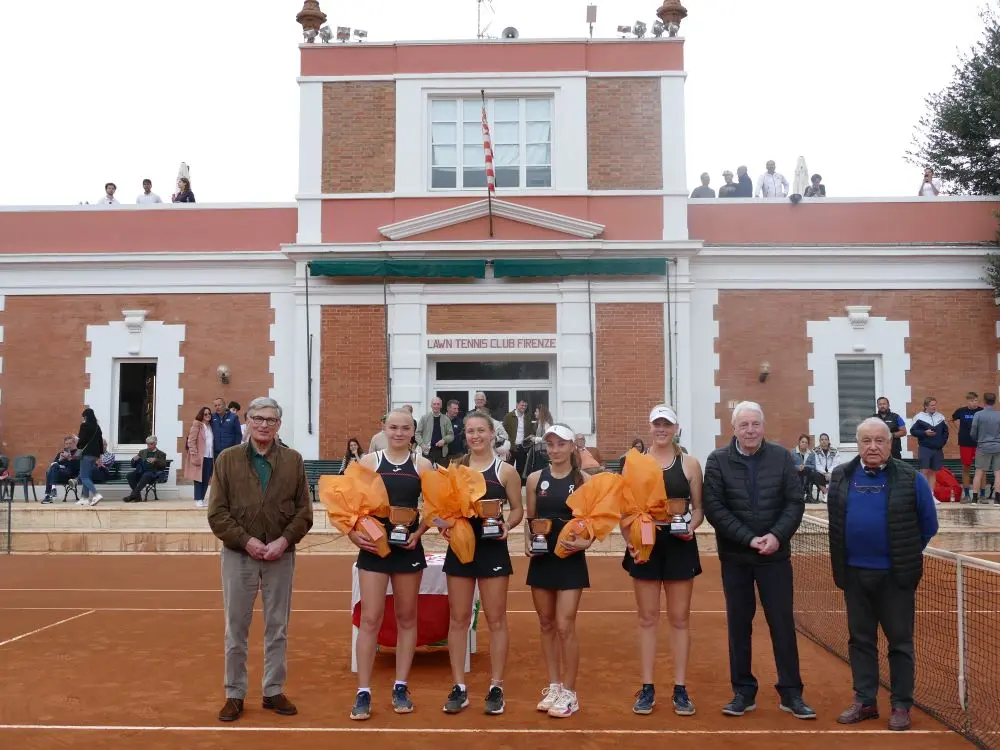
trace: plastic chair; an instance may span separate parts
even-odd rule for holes
[[[11,499],[13,500],[14,492],[14,488],[19,485],[23,488],[25,503],[29,502],[28,495],[28,489],[30,485],[33,498],[36,503],[38,501],[37,494],[34,483],[33,475],[36,465],[36,457],[32,455],[21,455],[14,458],[11,468],[13,483],[11,487]]]

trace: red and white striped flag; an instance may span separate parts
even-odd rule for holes
[[[488,192],[491,196],[495,194],[495,180],[494,157],[490,131],[488,121],[486,101],[484,97],[482,107],[482,122],[484,145],[486,175]]]

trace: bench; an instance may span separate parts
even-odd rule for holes
[[[621,473],[623,462],[623,458],[619,458],[610,460],[604,462],[604,464],[606,471],[614,473]]]
[[[339,475],[344,463],[343,459],[323,459],[319,460],[304,460],[304,466],[307,480],[313,503],[318,502],[316,494],[316,490],[318,483],[320,477],[326,475]]]
[[[129,488],[127,476],[133,469],[130,458],[125,460],[117,460],[113,465],[106,480],[94,483],[100,486],[124,487]],[[166,467],[157,474],[155,479],[144,488],[142,495],[142,501],[148,501],[149,496],[152,492],[154,501],[158,501],[157,485],[167,482],[172,460],[168,458]],[[67,501],[72,492],[74,499],[78,499],[79,480],[77,478],[64,485],[64,493],[63,502]]]

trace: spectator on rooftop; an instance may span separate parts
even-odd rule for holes
[[[753,195],[753,184],[751,179],[748,174],[748,168],[744,165],[740,165],[737,170],[737,187],[736,194],[732,197],[743,198],[751,198]]]
[[[118,205],[119,201],[114,196],[117,188],[114,182],[108,182],[105,186],[105,195],[95,203],[98,205]]]
[[[783,174],[776,172],[776,166],[774,160],[769,160],[766,164],[766,172],[758,178],[754,193],[756,197],[771,198],[783,198],[788,195],[789,187],[789,183]]]
[[[940,179],[935,177],[933,169],[929,168],[925,168],[923,180],[918,191],[918,196],[925,197],[937,197],[940,193],[942,186]]]
[[[811,197],[826,198],[826,192],[825,185],[822,184],[822,176],[818,174],[814,174],[811,178],[811,183],[805,190],[804,197]]]
[[[693,198],[715,198],[716,196],[715,190],[709,187],[710,181],[710,176],[707,172],[701,174],[700,178],[701,182],[701,185],[693,190],[690,197]]]
[[[725,181],[724,185],[719,188],[718,195],[719,198],[734,198],[738,196],[739,186],[733,180],[733,171],[726,169],[722,175]]]
[[[177,186],[178,192],[172,195],[172,203],[195,203],[195,197],[191,189],[190,179],[182,177],[178,179]]]
[[[136,198],[136,203],[140,205],[145,204],[158,204],[162,203],[160,196],[152,192],[152,184],[151,180],[147,178],[142,181],[143,192]]]

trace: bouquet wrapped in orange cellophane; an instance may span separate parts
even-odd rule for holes
[[[559,544],[572,538],[595,539],[600,540],[605,538],[614,528],[621,518],[622,497],[624,484],[621,476],[609,472],[605,472],[593,476],[580,487],[574,490],[566,501],[567,506],[571,508],[574,518],[565,524],[559,535],[554,551],[558,557],[565,558],[575,553]]]
[[[656,540],[656,529],[655,522],[665,520],[667,513],[667,497],[663,480],[663,469],[656,459],[633,448],[629,451],[623,464],[622,524],[628,527],[627,533],[628,541],[636,552],[637,561],[644,562],[648,561]]]
[[[421,474],[421,482],[425,519],[441,528],[448,529],[449,545],[459,561],[464,564],[472,562],[475,551],[475,536],[468,518],[477,515],[476,501],[487,491],[482,473],[460,464],[453,464],[447,468],[438,466]]]
[[[355,531],[369,538],[375,545],[379,556],[384,558],[391,553],[383,522],[372,516],[388,517],[390,502],[380,474],[353,461],[342,476],[321,476],[318,485],[318,493],[332,524],[345,535]]]

